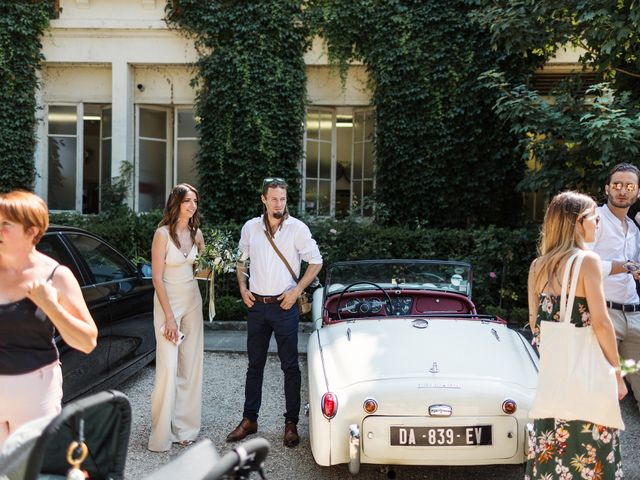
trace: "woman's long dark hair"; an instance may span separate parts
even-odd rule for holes
[[[170,236],[176,246],[181,249],[181,245],[177,235],[176,228],[180,213],[180,207],[187,193],[191,191],[196,195],[196,199],[199,204],[199,193],[194,187],[186,183],[182,183],[175,186],[170,193],[165,207],[162,220],[159,223],[157,227],[168,226]],[[193,216],[189,219],[188,226],[192,242],[195,243],[195,239],[197,231],[201,223],[201,218],[198,208]]]

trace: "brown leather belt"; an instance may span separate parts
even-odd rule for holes
[[[269,296],[264,296],[251,292],[254,297],[255,297],[256,301],[256,302],[268,304],[279,304],[281,300],[277,300],[279,295]]]

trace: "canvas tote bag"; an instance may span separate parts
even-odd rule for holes
[[[542,321],[540,328],[540,367],[536,395],[529,413],[530,418],[557,418],[565,420],[581,420],[619,429],[624,429],[619,403],[615,370],[606,359],[591,326],[577,327],[570,323],[579,271],[584,257],[584,250],[571,255],[565,266],[560,301],[560,321]],[[575,261],[575,266],[570,284],[569,277],[571,266]],[[567,298],[568,284],[571,290]]]

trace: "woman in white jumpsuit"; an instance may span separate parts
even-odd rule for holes
[[[152,246],[152,276],[155,289],[154,304],[154,324],[157,342],[155,383],[151,400],[152,429],[148,444],[148,450],[160,452],[170,450],[172,443],[185,446],[193,443],[199,433],[201,421],[203,351],[203,328],[202,299],[192,270],[197,254],[204,246],[203,234],[199,229],[200,219],[197,207],[199,197],[196,189],[188,184],[178,184],[170,193],[162,220],[154,235]]]

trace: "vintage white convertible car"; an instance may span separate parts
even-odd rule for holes
[[[417,260],[372,260],[335,263],[328,268],[325,287],[315,291],[313,316],[315,327],[308,344],[309,401],[308,409],[311,448],[316,463],[325,466],[348,463],[350,473],[358,473],[361,463],[419,465],[468,465],[521,463],[526,461],[528,410],[532,402],[537,381],[538,357],[522,335],[508,327],[503,319],[477,313],[471,298],[472,276],[470,265],[462,262]]]

